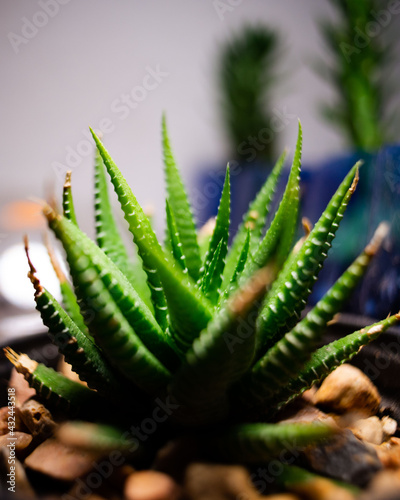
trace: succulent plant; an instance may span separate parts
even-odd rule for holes
[[[251,204],[232,243],[228,249],[230,202],[229,166],[212,233],[200,245],[189,201],[171,150],[165,119],[162,120],[162,135],[167,193],[166,211],[167,235],[165,246],[159,242],[145,213],[99,138],[91,131],[97,148],[95,167],[95,243],[79,229],[73,206],[70,176],[64,185],[63,215],[46,203],[43,210],[49,226],[65,250],[73,286],[59,269],[63,306],[40,284],[26,244],[29,266],[29,276],[34,286],[36,305],[53,341],[87,386],[72,381],[49,368],[7,348],[6,355],[42,397],[77,418],[93,424],[69,424],[89,442],[94,428],[98,444],[129,450],[129,426],[148,417],[157,406],[168,407],[170,435],[191,430],[202,437],[203,444],[219,456],[237,461],[258,461],[273,456],[292,439],[300,446],[322,439],[333,432],[329,426],[318,423],[304,424],[282,424],[268,423],[277,411],[356,354],[362,347],[400,319],[395,315],[318,349],[326,325],[340,309],[360,279],[383,237],[384,229],[379,229],[372,241],[321,300],[301,319],[301,315],[358,180],[358,164],[354,166],[342,182],[313,229],[293,246],[298,217],[302,134],[300,123],[296,149],[285,191],[269,226],[265,229],[268,213],[285,160],[285,153],[280,157],[267,181]],[[135,243],[136,259],[132,263],[116,227],[106,184],[107,170]]]

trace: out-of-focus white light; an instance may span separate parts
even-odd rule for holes
[[[6,301],[15,306],[24,309],[31,309],[35,307],[34,297],[34,289],[27,275],[29,269],[23,243],[13,245],[3,252],[0,257],[0,294]],[[29,253],[33,264],[37,270],[41,284],[45,287],[54,295],[57,300],[60,300],[60,290],[58,280],[52,267],[45,246],[39,243],[31,242],[29,246]]]

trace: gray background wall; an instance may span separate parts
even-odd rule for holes
[[[48,186],[54,185],[58,194],[61,188],[61,177],[68,165],[73,168],[73,187],[82,225],[90,232],[92,214],[91,203],[92,152],[86,137],[88,125],[97,128],[106,126],[105,142],[142,203],[154,203],[159,214],[164,209],[160,141],[160,120],[163,109],[167,112],[174,150],[185,179],[190,184],[204,165],[227,162],[229,154],[221,122],[215,73],[218,47],[246,22],[261,22],[278,27],[285,48],[280,70],[285,77],[273,96],[273,107],[291,116],[286,127],[275,137],[280,149],[286,146],[294,148],[298,116],[302,120],[304,131],[304,159],[308,160],[321,158],[327,153],[341,150],[342,144],[337,134],[319,119],[317,108],[319,102],[332,99],[332,91],[310,69],[310,60],[325,55],[316,24],[318,19],[333,16],[327,0],[222,0],[219,4],[210,0],[131,1],[91,0],[0,0],[1,113],[0,130],[2,180],[0,184],[1,208],[12,200],[44,195]],[[123,95],[135,91],[134,109],[122,108]],[[163,227],[163,215],[158,215],[157,228]],[[218,12],[217,5],[228,7],[224,13]],[[148,87],[143,93],[137,86]],[[147,75],[157,73],[157,80]]]

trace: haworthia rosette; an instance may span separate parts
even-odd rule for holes
[[[173,265],[163,251],[148,221],[125,179],[100,141],[92,130],[92,135],[101,154],[105,165],[109,173],[132,234],[141,254],[147,275],[157,275],[160,280],[159,284],[164,289],[156,290],[153,286],[153,290],[164,292],[168,302],[168,312],[171,324],[170,330],[174,336],[175,341],[178,347],[182,352],[186,352],[195,338],[199,335],[200,331],[205,328],[212,316],[212,306],[200,293],[183,271]]]

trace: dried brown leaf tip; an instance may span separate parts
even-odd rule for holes
[[[369,256],[373,256],[376,254],[389,233],[390,228],[388,223],[382,222],[378,227],[375,232],[371,240],[368,244],[365,249],[365,253]]]
[[[71,186],[71,177],[72,171],[70,170],[68,171],[67,172],[65,178],[64,186],[64,190],[69,189]]]
[[[59,262],[56,256],[56,254],[50,240],[49,236],[47,232],[44,232],[43,238],[45,246],[55,273],[60,283],[64,283],[68,281],[66,276],[64,272],[63,272]]]
[[[350,188],[349,190],[352,195],[355,191],[359,181],[359,167],[356,169],[356,171],[355,176],[352,183]],[[359,162],[359,166],[363,163]]]
[[[303,236],[298,240],[293,248],[292,254],[296,254],[300,250],[305,241],[308,237],[313,227],[311,222],[308,218],[304,217],[302,219],[302,225],[304,233],[304,236]]]
[[[30,269],[28,273],[28,276],[32,283],[34,287],[35,291],[35,297],[36,297],[40,296],[43,292],[44,291],[42,286],[41,285],[39,280],[36,275],[36,268],[34,267],[29,254],[29,241],[27,235],[25,235],[24,238],[24,245],[25,251]]]
[[[19,354],[15,351],[9,347],[3,348],[3,350],[6,357],[15,367],[19,373],[26,375],[30,375],[37,369],[38,363],[30,358],[24,354]]]
[[[229,307],[234,315],[242,316],[247,313],[250,307],[259,299],[263,296],[267,288],[271,283],[273,279],[273,275],[270,269],[264,268],[257,272],[251,280],[243,287],[239,293],[234,296]]]
[[[302,220],[302,225],[304,232],[304,236],[307,238],[311,231],[312,231],[313,225],[311,222],[307,217],[303,217]]]
[[[53,207],[51,207],[48,203],[44,202],[42,202],[43,209],[43,213],[46,218],[49,221],[47,222],[51,222],[59,218],[59,216]]]

